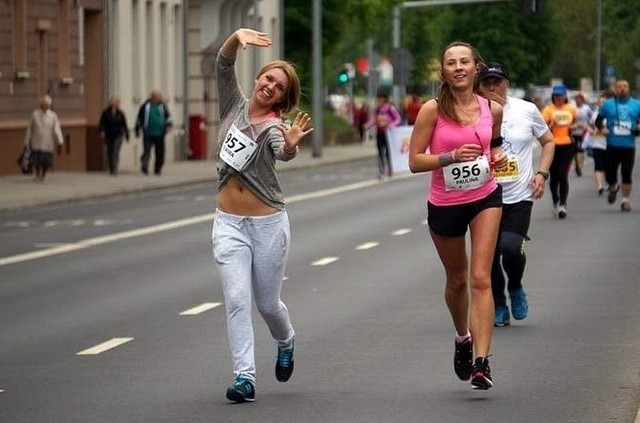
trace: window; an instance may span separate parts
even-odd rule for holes
[[[62,79],[71,77],[70,54],[70,27],[71,29],[70,20],[71,15],[70,4],[70,0],[59,0],[59,10],[58,29],[59,33],[58,42],[58,54],[59,76]]]
[[[27,70],[27,45],[26,22],[26,6],[27,0],[13,0],[13,42],[14,48],[13,53],[14,68],[17,78],[26,78],[29,76]]]

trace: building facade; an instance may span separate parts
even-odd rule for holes
[[[0,175],[19,172],[16,161],[23,144],[28,120],[32,112],[38,105],[40,96],[47,94],[53,98],[53,108],[59,114],[66,144],[55,152],[55,169],[84,171],[100,165],[101,156],[93,155],[98,145],[97,125],[105,90],[104,82],[105,59],[102,54],[104,38],[103,33],[105,13],[102,0],[0,0],[0,149]]]
[[[188,122],[190,116],[202,116],[206,132],[206,158],[213,158],[217,153],[215,140],[218,124],[214,57],[226,36],[237,27],[246,26],[269,32],[275,45],[268,49],[249,49],[239,54],[237,67],[239,80],[245,91],[251,90],[256,71],[267,62],[280,56],[282,44],[280,22],[284,0],[0,0],[0,143],[3,153],[0,157],[0,175],[20,172],[16,160],[22,147],[29,117],[43,94],[50,94],[54,101],[53,108],[60,117],[66,144],[55,152],[55,169],[67,171],[103,171],[106,166],[104,142],[99,138],[97,127],[100,114],[110,97],[119,96],[130,127],[134,126],[137,110],[153,89],[161,91],[174,118],[174,129],[166,138],[166,161],[183,160],[189,156]],[[141,149],[141,141],[134,138],[122,146],[121,167],[137,167]]]

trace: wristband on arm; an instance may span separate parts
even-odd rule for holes
[[[457,152],[456,148],[448,153],[443,153],[438,156],[439,164],[443,167],[447,166],[458,161]]]
[[[490,148],[501,147],[503,143],[503,139],[504,140],[502,136],[501,136],[491,139],[490,144]]]

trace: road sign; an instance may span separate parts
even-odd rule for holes
[[[615,67],[612,65],[606,65],[604,71],[605,77],[608,78],[615,78],[617,73]]]

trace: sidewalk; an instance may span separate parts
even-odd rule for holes
[[[198,161],[179,161],[166,164],[161,176],[143,176],[137,168],[123,168],[115,178],[106,172],[50,172],[44,182],[33,181],[33,176],[17,174],[0,177],[0,213],[4,213],[36,207],[124,194],[138,193],[143,191],[209,182],[214,186],[216,177],[214,160],[202,160]],[[375,143],[323,146],[321,158],[313,158],[311,146],[302,149],[296,158],[289,162],[277,162],[277,170],[283,171],[369,158],[373,161],[377,154]]]

